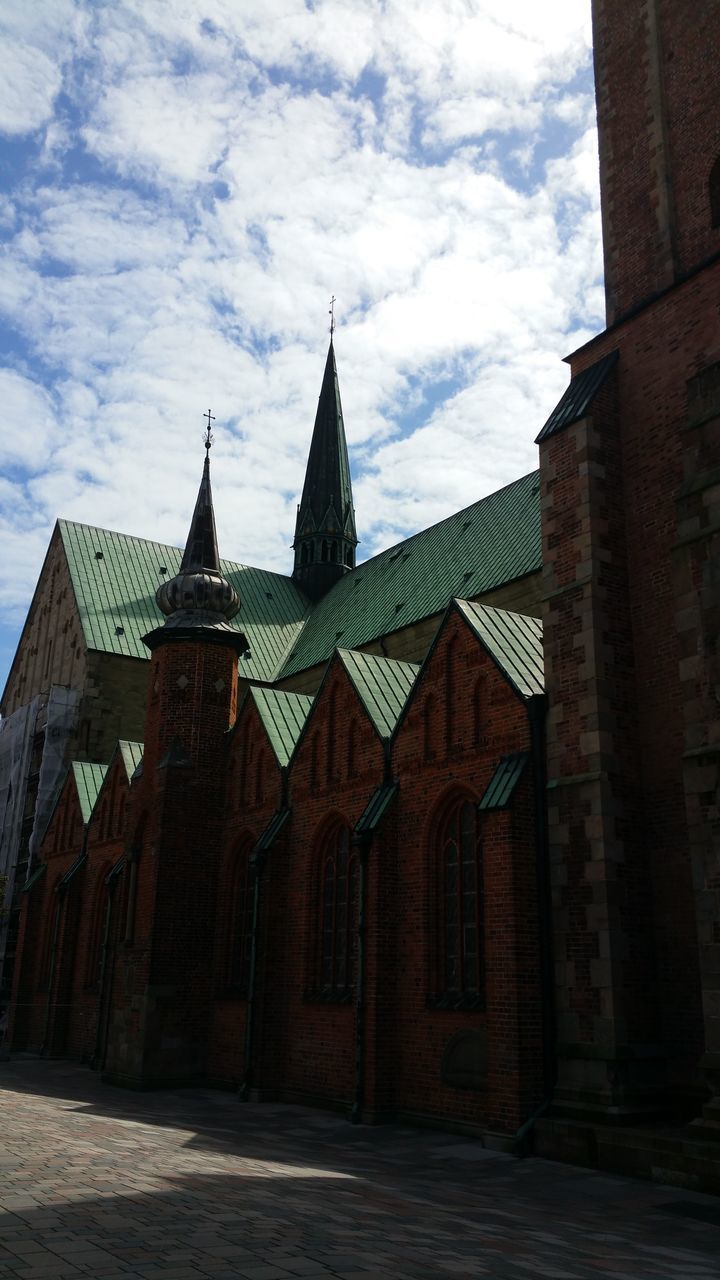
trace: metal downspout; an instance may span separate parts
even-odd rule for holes
[[[56,965],[58,940],[61,916],[64,903],[64,894],[59,885],[57,889],[58,897],[55,907],[51,945],[49,978],[48,983],[48,996],[44,1022],[42,1043],[39,1054],[44,1057],[48,1048],[48,1041],[52,1011],[52,1004]]]
[[[542,1048],[544,1097],[532,1114],[517,1131],[513,1139],[514,1146],[521,1148],[532,1133],[536,1120],[547,1111],[551,1103],[557,1074],[554,974],[551,888],[550,884],[546,802],[547,790],[545,747],[545,729],[546,697],[539,695],[530,698],[527,704],[531,737],[535,811],[536,883],[537,887],[542,1014]]]
[[[248,978],[248,991],[244,1045],[244,1074],[238,1090],[239,1100],[247,1102],[252,1084],[252,1063],[256,1014],[257,954],[261,882],[265,867],[267,855],[266,851],[260,851],[254,858],[253,904],[252,909],[250,962]],[[281,787],[280,808],[288,808],[288,776],[287,767],[283,767],[281,777]]]
[[[257,948],[260,894],[260,887],[265,864],[265,852],[256,855],[253,861],[253,896],[251,930],[251,941],[244,1046],[244,1075],[238,1090],[238,1096],[241,1101],[247,1101],[252,1084],[252,1057],[253,1053],[256,1003]]]
[[[355,837],[359,860],[356,997],[355,1008],[355,1095],[350,1116],[351,1123],[356,1124],[361,1122],[364,1095],[365,1069],[365,1010],[366,958],[366,890],[367,867],[372,838],[372,831]]]
[[[365,990],[366,986],[367,890],[367,873],[370,851],[374,836],[374,829],[353,838],[358,848],[360,868],[358,895],[357,968],[355,1022],[355,1095],[350,1116],[351,1123],[356,1124],[361,1122],[364,1097],[365,1073],[365,1015],[366,1009]],[[386,738],[383,742],[383,784],[389,784],[392,778],[391,740]]]
[[[110,962],[110,939],[115,888],[114,881],[108,887],[108,899],[106,907],[102,946],[98,1007],[98,1021],[95,1047],[91,1064],[93,1069],[103,1070],[105,1063],[105,1056],[110,1017],[112,968]]]

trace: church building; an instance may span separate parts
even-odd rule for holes
[[[58,521],[1,704],[13,738],[12,906],[5,953],[11,1049],[82,1059],[115,1083],[143,1089],[203,1082],[238,1090],[242,1099],[296,1101],[343,1109],[357,1123],[399,1118],[481,1135],[485,1143],[720,1190],[720,123],[717,107],[720,13],[712,0],[593,0],[607,314],[606,329],[569,358],[570,386],[538,434],[539,470],[361,564],[334,346],[327,353],[288,577],[220,560],[210,486],[210,436],[185,551],[78,524]],[[58,706],[54,754],[38,717]]]

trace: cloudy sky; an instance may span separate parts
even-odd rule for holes
[[[568,380],[560,358],[602,327],[601,259],[588,0],[31,0],[0,0],[0,233],[5,242],[0,297],[0,382],[5,423],[0,439],[0,688],[57,515],[172,543],[183,542],[201,470],[203,412],[216,414],[213,480],[221,555],[288,572],[294,520],[327,347],[329,299],[336,295],[336,349],[363,558],[534,468],[534,438]]]

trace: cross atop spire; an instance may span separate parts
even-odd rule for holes
[[[211,422],[216,420],[209,409],[203,417],[208,419],[204,444],[205,444],[205,448],[208,453],[214,441],[214,437],[211,431]]]
[[[330,338],[332,343],[335,327],[334,307],[336,300],[334,294],[331,299],[330,307],[329,312],[331,318],[330,327]]]

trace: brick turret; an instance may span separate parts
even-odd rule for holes
[[[120,933],[127,938],[108,999],[112,1008],[105,1066],[111,1079],[134,1084],[182,1083],[203,1076],[212,1002],[212,968],[216,887],[224,800],[226,739],[237,710],[237,657],[248,647],[244,635],[229,624],[240,604],[236,593],[220,572],[209,476],[208,457],[179,575],[160,587],[156,597],[167,621],[144,638],[152,654],[142,775],[133,787],[127,856],[134,868]]]

